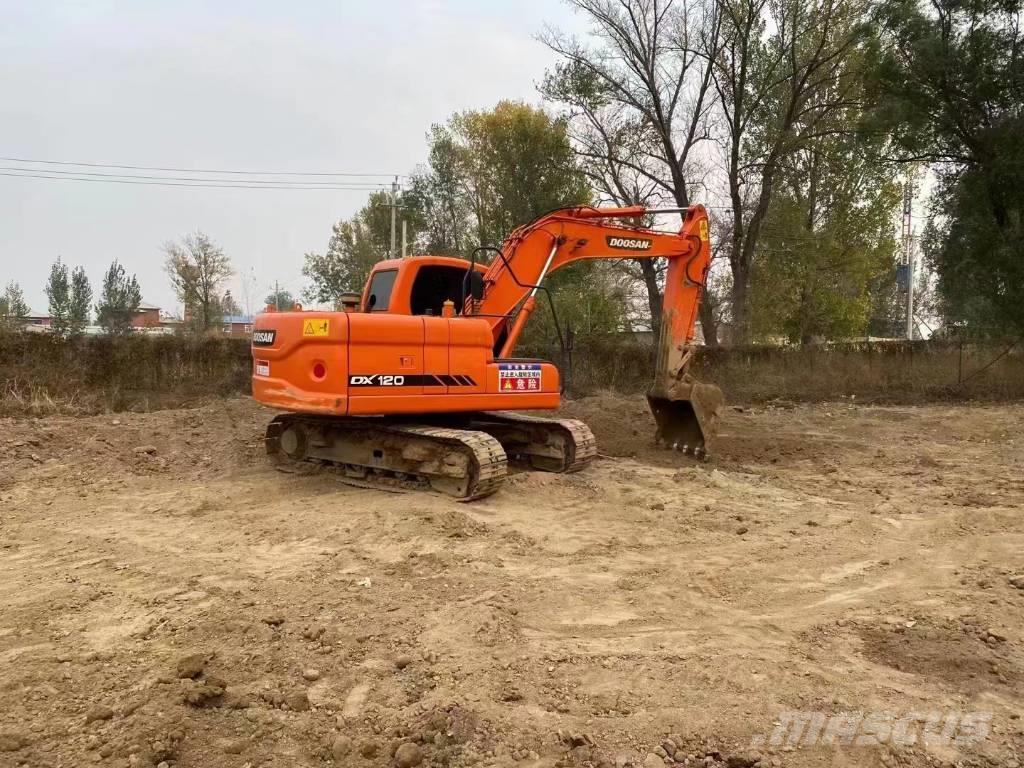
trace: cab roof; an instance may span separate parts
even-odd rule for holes
[[[375,264],[372,269],[373,272],[392,269],[400,269],[403,264],[407,264],[414,263],[418,265],[426,264],[436,266],[449,266],[464,269],[468,266],[469,261],[457,257],[445,256],[421,255],[416,255],[400,259],[389,259],[380,261]],[[478,263],[477,267],[485,266]]]

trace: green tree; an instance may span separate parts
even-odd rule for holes
[[[285,289],[277,289],[272,291],[264,298],[264,306],[273,306],[282,311],[290,309],[295,304],[295,299],[292,293]]]
[[[781,188],[776,195],[766,221],[757,256],[757,266],[752,283],[751,328],[754,339],[783,335],[793,342],[806,343],[816,338],[839,339],[865,335],[876,308],[876,291],[894,271],[896,247],[893,220],[901,196],[885,167],[865,162],[861,153],[843,151],[829,157],[824,146],[802,153],[798,167],[782,171]],[[857,142],[849,142],[849,149],[856,150]]]
[[[340,220],[333,225],[332,235],[325,253],[306,253],[302,272],[309,282],[303,294],[306,301],[336,304],[344,292],[361,292],[374,264],[387,256],[387,249],[376,244],[360,213],[351,220]]]
[[[878,127],[894,136],[896,160],[931,163],[940,179],[933,197],[935,218],[925,237],[925,252],[937,275],[940,304],[948,322],[965,323],[981,332],[1024,331],[1024,31],[1021,0],[936,0],[928,5],[910,0],[889,0],[879,6],[879,18],[887,44],[876,73]]]
[[[242,314],[242,308],[234,297],[229,289],[224,292],[224,293],[220,300],[220,304],[222,315],[233,315],[237,316]]]
[[[545,282],[549,289],[556,308],[558,324],[556,328],[547,297],[541,294],[537,296],[538,305],[534,314],[523,332],[521,344],[527,348],[551,350],[559,341],[559,330],[563,336],[570,330],[578,337],[598,336],[627,329],[628,290],[621,272],[614,270],[610,262],[580,262],[563,268],[550,276]]]
[[[70,281],[67,266],[59,258],[52,266],[45,291],[48,297],[52,332],[58,336],[67,337],[81,334],[90,319],[89,309],[92,299],[92,290],[83,268],[77,267],[71,272]]]
[[[48,311],[51,317],[51,328],[53,333],[59,336],[68,336],[70,320],[70,290],[68,269],[58,256],[57,261],[52,265],[45,290],[48,300]]]
[[[138,311],[141,300],[141,290],[135,275],[128,276],[123,267],[116,259],[105,273],[99,302],[96,306],[97,321],[107,334],[123,335],[132,329],[132,320]]]
[[[457,113],[444,125],[434,125],[427,137],[430,147],[427,166],[415,173],[399,204],[399,214],[413,226],[418,251],[434,254],[466,256],[477,244],[499,245],[513,229],[554,208],[590,203],[591,193],[587,179],[578,166],[568,140],[566,121],[537,108],[514,102],[501,102],[492,110]],[[387,193],[375,193],[352,219],[336,222],[326,253],[307,253],[303,272],[310,283],[303,296],[310,301],[335,302],[344,291],[360,291],[374,263],[389,256],[390,244],[391,201]],[[574,293],[566,289],[566,302],[556,298],[566,285],[575,290],[605,291],[609,281],[594,279],[604,265],[582,264],[556,273],[545,283],[568,318],[579,304]],[[616,296],[592,294],[582,306],[590,309],[581,320],[582,327],[610,330],[618,326],[623,310]],[[549,313],[541,309],[531,324],[532,333],[547,338],[554,336]],[[618,307],[609,320],[609,307]]]
[[[475,219],[477,243],[499,243],[515,228],[555,208],[588,204],[592,198],[589,185],[576,164],[568,138],[566,121],[541,109],[517,102],[502,101],[491,111],[469,111],[457,114],[448,122],[462,161],[461,172]]]
[[[446,124],[433,126],[428,136],[430,147],[428,169],[414,175],[408,200],[424,229],[424,247],[434,253],[466,254],[478,245],[498,245],[515,228],[553,209],[590,203],[592,195],[586,177],[578,166],[569,142],[567,120],[521,102],[501,101],[493,110],[460,112],[452,116]]]
[[[71,335],[81,334],[90,321],[90,310],[93,294],[87,275],[82,267],[76,267],[72,272],[68,308],[68,329]]]
[[[221,248],[201,231],[185,237],[180,243],[170,242],[164,246],[166,257],[165,268],[178,298],[184,305],[187,322],[194,331],[205,332],[218,328],[225,313],[225,302],[224,285],[233,273],[230,261]]]
[[[462,255],[471,243],[471,211],[461,176],[461,154],[450,131],[445,126],[434,125],[428,135],[429,151],[428,165],[412,175],[409,188],[403,195],[403,202],[409,210],[415,212],[418,233],[417,244],[422,251],[435,255]]]
[[[0,328],[7,330],[17,330],[23,326],[30,310],[24,299],[23,292],[18,283],[12,281],[7,284],[3,293],[0,297]]]
[[[493,110],[460,112],[452,116],[445,124],[433,126],[428,136],[430,147],[427,167],[413,176],[410,189],[402,199],[416,220],[420,234],[418,246],[428,253],[466,256],[477,245],[498,245],[516,228],[555,208],[589,204],[593,198],[590,183],[570,144],[568,119],[519,102],[502,101]],[[544,282],[554,298],[560,321],[584,332],[607,332],[621,327],[626,309],[617,280],[607,264],[577,264],[550,275]],[[524,343],[549,343],[558,337],[546,305],[539,307],[524,336]]]
[[[865,119],[864,78],[874,57],[874,46],[865,44],[846,55],[842,95],[830,90],[816,92],[812,98],[843,102],[818,118],[816,130],[779,158],[771,203],[765,216],[751,274],[750,329],[753,338],[784,336],[794,342],[806,343],[815,338],[845,338],[867,335],[869,323],[883,310],[895,273],[895,221],[900,199],[895,166],[878,160],[886,144],[885,136],[857,128]]]
[[[924,240],[925,255],[938,277],[939,306],[947,322],[966,325],[972,334],[986,336],[1024,333],[1024,141],[1024,124],[1003,135],[1001,162],[975,164],[944,180],[936,195],[935,210],[937,215]]]

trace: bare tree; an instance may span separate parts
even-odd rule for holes
[[[181,243],[169,242],[164,247],[167,258],[165,267],[178,297],[185,307],[186,318],[198,332],[205,332],[219,325],[225,312],[225,301],[224,284],[233,273],[230,261],[221,248],[202,232],[184,237]]]
[[[570,0],[571,4],[590,17],[594,25],[592,35],[600,47],[592,50],[576,39],[548,29],[541,40],[567,61],[561,70],[569,77],[590,78],[590,86],[599,97],[641,118],[656,140],[656,145],[641,148],[641,156],[630,160],[620,155],[617,162],[643,176],[673,198],[680,207],[690,205],[690,184],[686,174],[697,145],[711,137],[709,128],[711,64],[696,45],[698,39],[705,43],[716,35],[717,15],[714,6],[688,5],[667,0]],[[660,166],[655,173],[645,161],[651,158]]]
[[[712,86],[713,55],[719,28],[718,10],[714,3],[678,3],[671,0],[569,0],[592,21],[592,46],[549,28],[541,39],[565,60],[547,75],[542,91],[549,98],[567,105],[573,115],[573,143],[596,190],[622,205],[670,201],[681,208],[691,204],[691,190],[702,185],[708,170],[706,154],[700,154],[700,146],[712,138],[714,95]],[[658,266],[650,260],[641,260],[638,265],[648,296],[653,328],[656,332],[662,311]],[[700,308],[706,338],[713,344],[717,342],[709,293]]]
[[[567,65],[547,74],[541,89],[545,97],[569,106],[569,135],[579,160],[579,166],[595,190],[599,203],[609,203],[620,206],[648,205],[662,201],[667,196],[663,186],[655,180],[659,167],[651,157],[656,138],[646,122],[606,95],[606,91],[592,73],[578,66]],[[650,325],[655,334],[659,333],[661,316],[661,291],[659,277],[664,268],[651,259],[624,259],[616,264],[630,280],[640,282],[644,287]]]
[[[846,60],[864,38],[864,0],[694,0],[688,4],[664,0],[569,0],[593,22],[592,46],[548,29],[541,39],[565,60],[545,80],[544,94],[569,106],[577,126],[574,138],[579,156],[592,162],[590,177],[598,188],[625,202],[669,198],[682,208],[690,204],[693,190],[701,188],[708,197],[724,186],[729,212],[727,255],[731,274],[730,309],[738,341],[748,340],[751,275],[764,220],[771,203],[781,163],[790,154],[837,127],[825,119],[848,107],[857,89]],[[706,342],[717,343],[715,291],[707,290],[700,307]],[[656,285],[651,275],[644,273],[645,283]]]
[[[749,340],[749,290],[761,229],[770,206],[780,167],[785,158],[835,126],[826,124],[828,117],[849,106],[858,85],[845,63],[864,35],[863,6],[848,0],[718,0],[721,24],[714,38],[714,49],[706,47],[712,66],[712,79],[724,130],[725,167],[732,218],[729,258],[732,275],[732,317],[738,342]]]

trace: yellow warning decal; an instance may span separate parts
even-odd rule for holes
[[[709,228],[707,219],[702,219],[699,224],[699,234],[701,242],[708,242],[709,238]]]
[[[316,337],[327,336],[329,333],[329,319],[319,319],[317,320],[308,320],[304,322],[303,329],[303,336],[310,337]]]

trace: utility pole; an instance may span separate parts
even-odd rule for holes
[[[280,311],[279,300],[280,296],[280,292],[279,285],[277,280],[275,280],[274,291],[274,302],[276,311]]]
[[[913,180],[908,178],[904,186],[903,215],[903,226],[902,230],[904,253],[903,261],[905,266],[906,282],[906,338],[912,341],[914,337],[914,261],[912,223],[912,207],[914,191],[913,186]]]
[[[390,254],[393,259],[396,254],[396,216],[398,201],[398,189],[399,191],[398,177],[396,176],[392,184],[391,193],[391,227]]]
[[[401,255],[403,259],[407,256],[407,221],[403,218],[402,222],[401,231]]]

